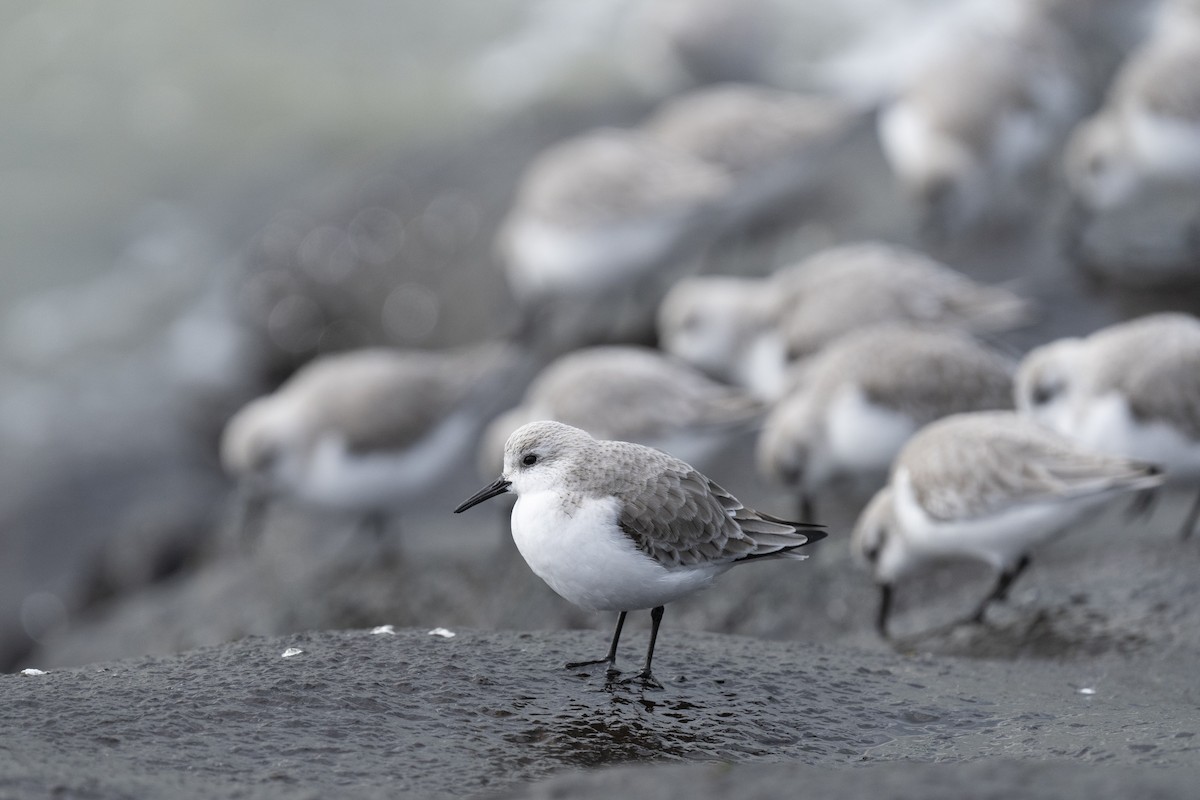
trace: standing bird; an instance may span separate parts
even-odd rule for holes
[[[675,151],[636,131],[604,128],[562,142],[539,155],[524,174],[513,205],[496,236],[510,290],[521,308],[526,335],[561,349],[588,343],[636,339],[650,333],[653,312],[670,279],[695,267],[709,238],[715,205],[728,189],[729,179],[720,169]]]
[[[1029,550],[1059,534],[1116,496],[1156,489],[1164,481],[1159,469],[1147,463],[1092,452],[1011,412],[978,412],[951,416],[927,426],[909,441],[894,462],[889,485],[876,494],[859,518],[851,538],[851,550],[870,566],[881,593],[876,625],[880,635],[886,638],[895,582],[928,562],[962,556],[985,562],[998,571],[998,582],[967,620],[979,624],[991,603],[1004,600],[1013,582],[1030,564]]]
[[[796,386],[770,412],[758,439],[759,472],[799,492],[802,519],[812,519],[814,494],[839,477],[867,484],[872,492],[882,484],[894,458],[913,433],[937,419],[960,412],[1012,408],[1012,377],[1016,364],[1011,359],[978,343],[967,334],[952,330],[891,324],[874,326],[835,341],[806,364]]]
[[[1040,424],[1084,446],[1103,452],[1161,464],[1169,481],[1195,485],[1200,483],[1200,319],[1181,313],[1161,313],[1110,326],[1087,337],[1062,339],[1031,351],[1020,364],[1016,384],[1017,409]],[[1199,494],[1179,531],[1184,539],[1191,535],[1200,516]]]
[[[308,506],[360,515],[364,527],[381,536],[388,515],[408,506],[436,486],[476,439],[482,421],[515,360],[508,349],[486,346],[445,353],[376,348],[323,356],[304,366],[274,393],[251,401],[228,421],[222,437],[220,452],[224,469],[239,480],[248,506],[245,522],[251,524],[266,500],[291,499]]]
[[[644,667],[636,677],[646,686],[661,688],[650,672],[654,648],[665,604],[704,588],[737,563],[769,557],[805,558],[794,550],[825,537],[819,526],[788,522],[744,507],[737,499],[688,464],[650,447],[626,442],[598,440],[582,430],[558,422],[536,421],[517,429],[506,443],[502,476],[454,509],[458,514],[483,501],[510,491],[519,497],[511,515],[514,542],[533,571],[561,596],[587,610],[620,611],[608,654],[600,660],[568,663],[567,668],[604,663],[608,677],[614,676],[617,646],[628,610],[651,608],[652,627]]]

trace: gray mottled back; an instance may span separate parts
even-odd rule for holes
[[[909,441],[896,460],[893,470],[907,470],[917,502],[936,520],[962,520],[985,516],[1033,502],[1114,491],[1148,488],[1162,481],[1156,470],[1139,461],[1099,454],[1083,449],[1011,412],[981,412],[952,416],[927,426]]]
[[[1151,315],[1104,329],[1087,338],[1087,346],[1092,354],[1093,382],[1089,390],[1098,396],[1115,389],[1125,395],[1134,417],[1143,422],[1164,421],[1195,440],[1200,441],[1200,319],[1176,312]]]
[[[687,215],[717,199],[728,187],[728,178],[720,170],[692,157],[665,147],[640,133],[616,129],[599,129],[556,145],[539,156],[526,173],[518,195],[516,213],[529,214],[557,224],[584,226],[638,218]]]
[[[829,98],[798,94],[757,85],[739,84],[722,84],[713,87],[698,89],[671,100],[646,123],[645,130],[662,143],[720,166],[734,174],[769,167],[798,153],[836,138],[853,118],[853,112],[845,103]]]
[[[668,435],[674,432],[736,426],[747,423],[762,411],[759,403],[743,392],[716,382],[696,370],[667,357],[649,348],[628,346],[608,346],[589,348],[564,356],[545,369],[528,388],[524,404],[556,420],[582,428],[601,438],[637,439]]]
[[[461,405],[477,381],[508,363],[507,355],[499,347],[453,353],[375,348],[323,357],[305,366],[280,390],[293,396],[302,396],[309,406],[314,432],[330,430],[343,437],[350,451],[363,452],[398,450],[410,446]]]
[[[947,415],[968,411],[1012,409],[1012,377],[1017,365],[1013,360],[977,342],[967,334],[951,329],[890,324],[877,326],[848,335],[834,343],[816,357],[806,371],[802,391],[813,392],[818,406],[827,405],[834,393],[847,384],[856,384],[872,404],[904,414],[921,425]]]
[[[807,357],[835,339],[861,326],[866,322],[912,322],[951,325],[978,331],[1001,331],[1026,323],[1031,316],[1032,304],[1006,289],[981,285],[921,253],[901,247],[871,242],[834,247],[775,274],[774,279],[785,299],[781,327],[794,356]]]

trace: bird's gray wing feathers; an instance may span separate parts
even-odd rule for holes
[[[725,562],[780,555],[820,537],[812,532],[802,533],[799,525],[779,520],[746,508],[735,498],[715,483],[682,462],[676,462],[640,485],[632,485],[617,495],[622,504],[618,524],[639,549],[665,566],[685,566],[708,562]]]
[[[1039,501],[1151,487],[1162,481],[1155,468],[1141,462],[1082,451],[1059,443],[1048,436],[1014,434],[959,440],[956,447],[941,448],[940,452],[929,451],[904,460],[918,502],[934,519],[961,520],[981,517]]]

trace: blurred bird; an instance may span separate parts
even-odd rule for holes
[[[771,291],[771,284],[763,279],[726,276],[689,276],[679,280],[669,289],[658,308],[657,327],[659,344],[665,351],[717,379],[747,389],[760,398],[770,400],[783,393],[785,377],[785,345],[777,324],[781,305],[779,293]]]
[[[1073,202],[1067,233],[1073,257],[1125,283],[1170,283],[1178,275],[1200,281],[1200,271],[1193,266],[1200,253],[1200,204],[1193,202],[1200,185],[1200,82],[1194,79],[1200,72],[1200,14],[1177,3],[1167,6],[1152,35],[1122,64],[1101,110],[1075,128],[1064,154],[1064,167]],[[1155,215],[1171,217],[1171,205],[1183,207],[1184,219],[1173,225],[1158,225],[1153,237],[1144,233],[1145,224],[1133,226],[1123,241],[1108,237],[1103,246],[1093,244],[1093,225],[1111,227],[1146,204],[1154,207]],[[1172,262],[1175,268],[1155,267],[1154,262]]]
[[[789,361],[797,361],[813,355],[828,343],[868,322],[905,321],[940,325],[981,333],[1001,332],[1029,323],[1034,315],[1034,304],[1006,288],[982,285],[922,253],[898,246],[867,241],[826,249],[795,265],[775,272],[773,281],[783,303],[781,326]]]
[[[979,624],[991,603],[1004,600],[1013,582],[1030,564],[1030,551],[1120,495],[1154,490],[1163,480],[1157,467],[1138,461],[1092,452],[1011,412],[979,412],[950,416],[923,429],[907,443],[895,461],[889,485],[877,493],[858,520],[850,541],[853,552],[868,564],[881,591],[876,628],[885,639],[895,583],[927,562],[958,557],[983,561],[998,570],[995,586],[967,620]]]
[[[564,349],[590,342],[637,339],[649,333],[654,308],[671,278],[693,269],[709,235],[715,205],[729,189],[729,179],[721,170],[659,144],[642,133],[616,129],[598,129],[558,144],[539,155],[527,170],[497,240],[509,285],[522,310],[527,334],[541,337],[534,343]]]
[[[360,515],[363,527],[382,536],[388,515],[409,506],[437,484],[474,443],[483,419],[515,360],[508,348],[484,346],[443,353],[370,349],[324,356],[307,364],[274,393],[251,401],[228,421],[221,440],[221,460],[226,471],[239,480],[247,505],[245,538],[267,500],[292,499],[304,505]]]
[[[937,419],[960,412],[1011,408],[1014,361],[980,344],[966,334],[952,330],[885,324],[847,335],[830,345],[806,364],[796,386],[771,411],[760,434],[757,453],[760,473],[799,492],[802,520],[814,519],[814,495],[835,479],[844,478],[867,485],[872,492],[883,484],[894,457],[919,428]]]
[[[749,430],[764,412],[758,401],[738,389],[718,383],[690,367],[649,348],[630,346],[600,346],[580,350],[563,356],[548,366],[531,382],[520,405],[495,419],[487,428],[481,441],[480,468],[487,475],[494,475],[501,466],[504,445],[511,433],[523,424],[538,420],[553,420],[584,429],[598,438],[636,442],[655,447],[690,463],[702,464],[736,432]]]
[[[700,276],[680,280],[667,294],[658,311],[658,334],[662,348],[715,377],[745,387],[766,400],[777,399],[787,387],[789,365],[810,357],[838,338],[870,323],[899,322],[940,325],[981,333],[1002,332],[1030,322],[1034,313],[1034,305],[1006,288],[983,286],[921,253],[903,247],[875,242],[862,242],[828,248],[765,279]]]
[[[682,94],[668,101],[644,123],[643,130],[663,144],[717,166],[733,177],[733,187],[722,204],[723,225],[732,229],[778,208],[780,204],[815,190],[826,175],[830,152],[861,115],[850,104],[831,97],[800,94],[761,86],[727,83]]]
[[[1059,146],[1070,126],[1082,113],[1085,94],[1080,83],[1082,68],[1069,39],[1043,16],[1014,5],[1015,14],[986,26],[978,24],[959,31],[909,79],[879,116],[879,133],[885,156],[903,187],[917,203],[927,235],[944,240],[988,221],[1005,218],[1024,210],[1030,182]]]
[[[1107,327],[1085,338],[1062,339],[1031,351],[1020,364],[1016,385],[1017,408],[1033,420],[1085,446],[1102,452],[1150,461],[1163,466],[1167,480],[1195,486],[1200,483],[1200,320],[1187,314],[1162,313]],[[1198,495],[1181,528],[1183,538],[1190,536],[1200,516],[1200,499]]]

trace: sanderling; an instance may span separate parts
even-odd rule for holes
[[[502,476],[457,507],[455,514],[507,491],[518,495],[511,517],[514,542],[532,570],[560,595],[581,608],[620,612],[608,653],[603,659],[567,664],[568,668],[604,663],[614,675],[618,641],[628,610],[651,609],[652,628],[645,663],[638,676],[644,685],[657,686],[650,671],[654,647],[665,604],[711,585],[714,579],[737,563],[771,557],[803,558],[795,549],[825,536],[818,526],[789,522],[746,508],[734,497],[686,463],[652,448],[628,442],[597,440],[581,429],[550,421],[536,421],[517,429],[506,443]]]
[[[599,346],[578,350],[558,358],[539,373],[530,384],[519,406],[493,420],[481,440],[481,464],[489,477],[502,468],[504,446],[510,434],[523,424],[537,420],[553,420],[580,428],[597,438],[630,441],[654,447],[692,464],[702,464],[737,430],[748,430],[764,411],[761,403],[740,389],[716,382],[690,366],[650,348],[635,346]]]
[[[639,132],[616,129],[598,129],[555,145],[536,158],[524,175],[514,204],[500,230],[497,241],[511,289],[530,325],[553,326],[544,338],[558,335],[566,346],[639,334],[651,325],[653,311],[669,277],[688,271],[711,234],[704,222],[710,220],[717,202],[729,188],[729,178],[717,168],[666,147]],[[565,322],[575,335],[567,337],[555,324]]]
[[[880,325],[840,338],[806,364],[796,387],[772,409],[759,435],[758,456],[760,472],[800,492],[801,519],[812,519],[813,494],[832,480],[843,477],[868,485],[872,491],[884,482],[888,468],[906,441],[920,428],[936,419],[961,412],[1012,408],[1013,360],[980,344],[965,333],[944,329],[929,329],[903,325]]]
[[[690,276],[677,281],[665,295],[658,309],[657,328],[660,348],[718,379],[744,388],[764,399],[773,399],[784,391],[785,343],[776,324],[780,309],[780,295],[763,279],[722,276]]]
[[[944,558],[963,557],[983,561],[999,571],[997,583],[968,620],[980,623],[990,603],[1004,600],[1012,583],[1030,563],[1029,550],[1059,533],[1118,495],[1153,490],[1164,480],[1157,467],[1141,462],[1091,451],[1012,412],[976,412],[947,417],[924,428],[907,443],[895,461],[889,485],[878,492],[860,516],[850,541],[853,552],[870,565],[881,592],[876,629],[886,638],[894,583],[924,563]]]
[[[226,471],[240,479],[249,501],[258,503],[276,497],[290,498],[311,506],[361,514],[365,525],[381,534],[387,513],[399,510],[436,484],[472,444],[492,396],[514,360],[508,349],[486,346],[454,352],[401,351],[377,348],[323,356],[306,365],[274,393],[251,401],[228,421],[221,442],[221,458]]]
[[[917,202],[930,232],[942,236],[953,234],[996,215],[1005,216],[1022,207],[1023,185],[1052,154],[1083,110],[1084,94],[1080,85],[1081,66],[1069,39],[1041,15],[1021,10],[1011,18],[992,20],[989,26],[977,24],[950,37],[946,47],[917,70],[879,117],[879,133],[884,153],[902,185]]]
[[[1031,351],[1020,364],[1016,384],[1017,408],[1039,423],[1087,447],[1112,454],[1151,461],[1164,467],[1166,479],[1194,485],[1200,481],[1200,319],[1181,313],[1160,313],[1111,326],[1086,337],[1059,340]],[[1181,536],[1190,536],[1200,515],[1199,495],[1182,525]]]
[[[1005,331],[1029,322],[1033,317],[1034,304],[1004,287],[982,285],[919,252],[899,246],[875,242],[863,242],[825,249],[798,264],[778,270],[772,279],[782,304],[780,324],[790,362],[807,358],[834,339],[868,322],[905,321],[943,325],[981,333]]]
[[[1173,3],[1167,6],[1152,35],[1122,64],[1101,110],[1076,127],[1062,159],[1073,202],[1064,228],[1070,255],[1077,263],[1121,284],[1160,285],[1200,279],[1195,265],[1200,249],[1200,204],[1195,200],[1200,181],[1200,83],[1192,78],[1200,71],[1200,14]]]
[[[817,188],[826,171],[832,149],[861,115],[847,102],[831,97],[797,93],[755,85],[723,84],[686,93],[665,102],[642,126],[647,133],[664,144],[722,168],[733,178],[733,185],[721,204],[724,225],[735,227]]]
[[[1193,79],[1200,71],[1200,13],[1184,11],[1174,3],[1159,21],[1153,34],[1122,64],[1101,110],[1078,126],[1065,151],[1064,161],[1068,183],[1076,199],[1091,211],[1105,211],[1129,202],[1149,183],[1177,181],[1200,182],[1200,83]]]

